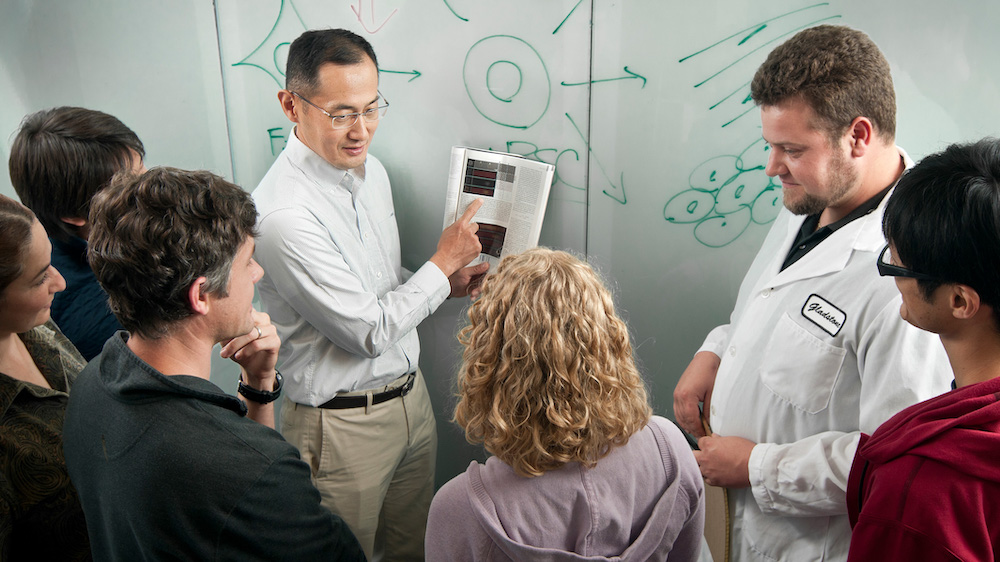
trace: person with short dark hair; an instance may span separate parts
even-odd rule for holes
[[[54,295],[65,288],[65,281],[51,262],[51,246],[43,227],[30,210],[13,199],[0,195],[0,560],[91,560],[84,514],[66,468],[62,445],[62,430],[69,393],[86,362],[50,318],[50,308]]]
[[[769,154],[764,173],[781,180],[783,206],[742,283],[729,324],[714,328],[685,370],[674,391],[674,412],[680,425],[699,439],[695,455],[708,484],[727,488],[731,512],[730,543],[733,560],[846,560],[850,534],[845,497],[847,475],[862,431],[869,432],[903,408],[942,392],[947,386],[948,361],[939,341],[898,318],[899,292],[871,267],[885,242],[879,227],[889,192],[912,161],[895,142],[895,98],[889,64],[877,46],[865,33],[842,26],[823,25],[802,30],[771,52],[750,81],[751,96],[760,109],[762,133]]]
[[[287,400],[282,409],[282,432],[310,465],[325,505],[347,521],[370,557],[404,560],[421,559],[427,510],[433,494],[437,439],[433,410],[419,363],[420,347],[416,327],[449,297],[464,297],[489,265],[464,267],[482,251],[472,219],[481,202],[473,203],[462,218],[443,232],[434,255],[413,273],[402,267],[399,235],[388,175],[379,160],[368,152],[372,138],[389,104],[379,87],[377,58],[367,40],[342,28],[303,32],[289,47],[285,87],[277,96],[285,115],[295,125],[286,146],[252,195],[260,209],[259,237],[255,256],[266,271],[258,289],[265,310],[271,315],[281,337],[280,365],[288,375]]]
[[[481,295],[468,311],[469,323],[458,336],[465,348],[458,378],[458,401],[454,416],[471,443],[482,443],[492,456],[483,464],[473,461],[467,471],[444,485],[433,499],[427,528],[426,559],[435,561],[536,560],[578,560],[693,561],[699,556],[704,523],[704,486],[686,440],[673,423],[652,414],[645,387],[634,361],[627,326],[616,314],[611,295],[591,266],[565,252],[537,248],[502,260],[496,271],[484,281]]]
[[[22,202],[34,212],[51,239],[53,265],[64,275],[67,289],[57,294],[52,305],[52,318],[87,360],[98,354],[109,337],[122,328],[108,307],[106,295],[100,287],[86,261],[87,240],[90,229],[88,217],[91,199],[120,170],[143,170],[144,146],[135,133],[115,117],[99,111],[77,107],[57,107],[36,112],[25,117],[12,144],[8,163],[12,184]]]
[[[986,139],[973,144],[953,145],[941,152],[927,157],[901,178],[885,209],[883,228],[888,243],[878,262],[879,274],[893,278],[902,298],[900,317],[919,328],[939,335],[954,372],[954,390],[905,409],[880,426],[871,436],[862,435],[849,479],[847,501],[853,532],[848,560],[918,560],[922,561],[991,560],[1000,559],[1000,307],[1000,140]]]
[[[112,309],[128,331],[118,332],[79,376],[67,410],[64,437],[67,466],[85,512],[94,556],[100,560],[180,559],[195,560],[364,560],[361,548],[343,521],[321,506],[320,498],[296,449],[274,431],[274,403],[283,385],[275,366],[280,341],[267,315],[252,309],[253,290],[263,271],[253,258],[256,211],[248,193],[212,173],[155,168],[139,176],[122,175],[94,199],[91,210],[90,263],[110,299]],[[225,393],[209,380],[213,345],[222,344],[221,355],[240,365],[239,398]]]

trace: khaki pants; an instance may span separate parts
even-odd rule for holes
[[[412,390],[405,396],[366,408],[338,409],[319,409],[287,401],[282,407],[281,424],[283,436],[299,449],[303,459],[310,466],[314,483],[320,492],[323,505],[344,519],[356,536],[369,560],[423,560],[426,522],[434,487],[437,438],[433,410],[422,375],[418,370]],[[406,381],[404,377],[384,388],[399,386]]]

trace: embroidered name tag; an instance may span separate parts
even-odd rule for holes
[[[832,336],[836,336],[843,326],[846,321],[846,313],[816,294],[811,294],[802,308],[801,312],[804,317],[818,326]]]

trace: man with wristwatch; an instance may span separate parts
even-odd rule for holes
[[[252,199],[242,189],[211,173],[156,168],[138,176],[119,178],[92,201],[89,261],[125,331],[118,332],[80,374],[69,403],[64,428],[64,448],[69,472],[84,509],[95,560],[183,559],[198,560],[365,560],[360,545],[342,520],[321,506],[320,497],[297,450],[274,431],[274,401],[281,392],[282,378],[275,368],[280,341],[267,315],[252,309],[254,286],[263,273],[253,258],[256,212]],[[222,343],[221,355],[241,366],[240,399],[222,391],[209,380],[213,346]]]
[[[258,243],[254,255],[266,271],[258,287],[261,302],[281,336],[280,364],[287,376],[287,389],[281,413],[281,432],[309,465],[325,506],[345,519],[371,560],[423,560],[426,519],[434,489],[437,440],[434,412],[422,370],[417,327],[449,297],[463,297],[475,290],[477,277],[486,273],[487,263],[466,267],[482,250],[473,216],[480,206],[473,202],[459,220],[442,231],[435,253],[414,272],[403,267],[396,212],[388,172],[368,148],[389,104],[379,89],[378,61],[369,41],[343,28],[306,31],[290,44],[285,68],[286,86],[276,94],[284,113],[295,125],[287,144],[252,195],[260,212]]]

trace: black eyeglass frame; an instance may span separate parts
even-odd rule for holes
[[[880,276],[901,277],[927,281],[944,282],[944,280],[938,277],[914,271],[901,266],[891,264],[886,261],[886,254],[889,250],[889,246],[887,243],[879,255],[877,262],[877,268]]]

